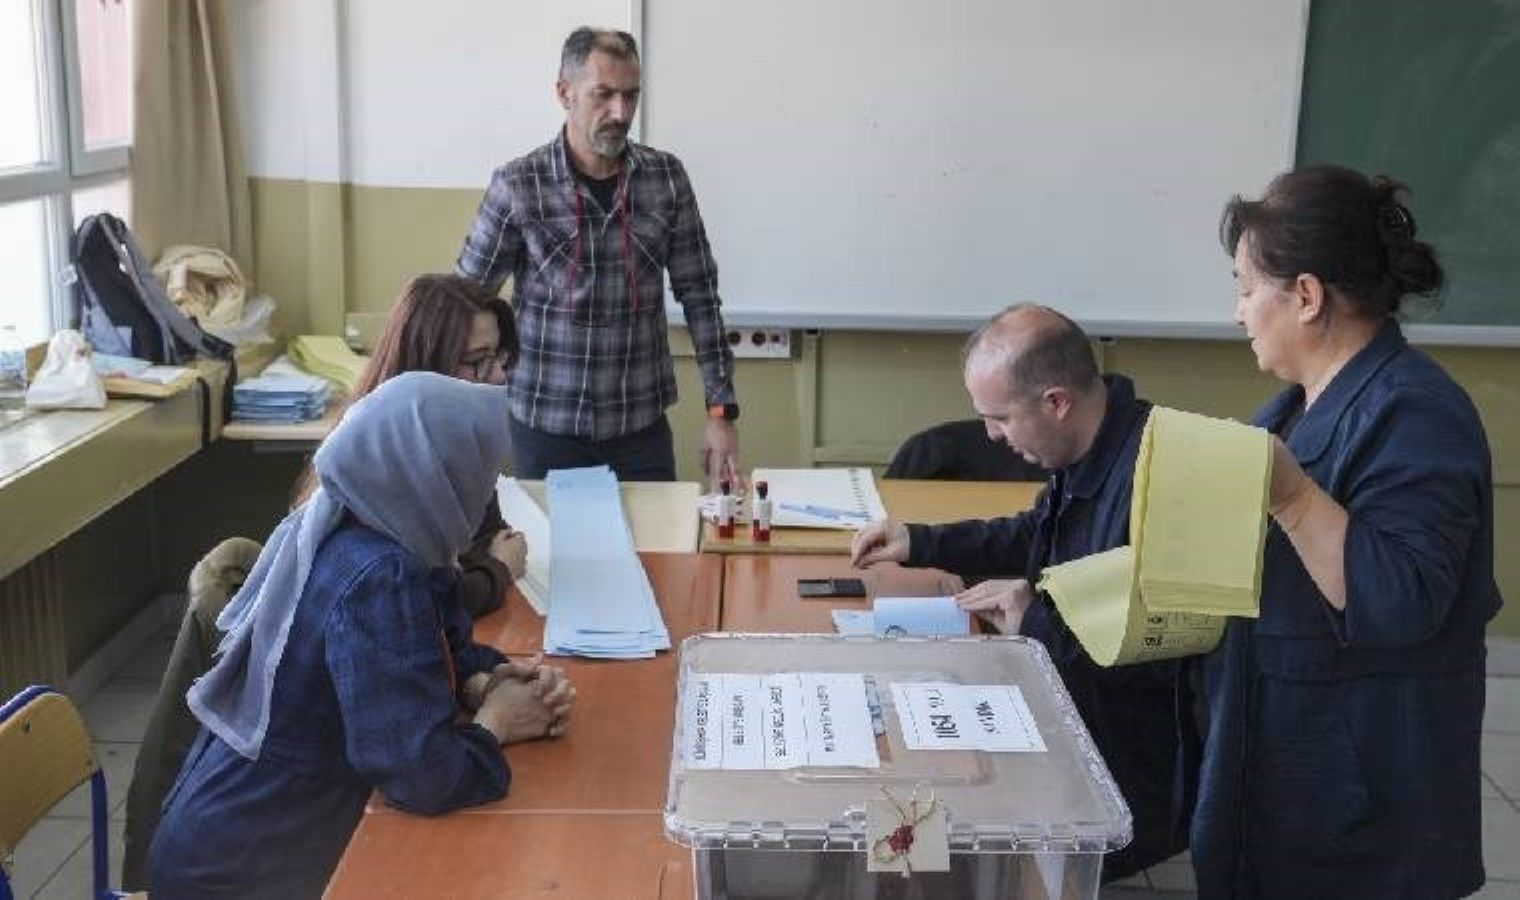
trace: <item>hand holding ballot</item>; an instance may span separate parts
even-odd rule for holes
[[[1024,614],[1035,599],[1034,590],[1026,579],[995,579],[981,582],[957,594],[954,599],[960,609],[973,613],[996,628],[1001,634],[1017,634]]]

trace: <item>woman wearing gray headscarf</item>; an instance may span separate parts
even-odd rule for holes
[[[455,597],[456,555],[469,544],[508,452],[504,390],[425,372],[392,378],[353,407],[315,455],[320,488],[276,528],[243,588],[217,620],[225,635],[215,667],[192,687],[186,699],[203,727],[169,796],[151,849],[154,897],[262,896],[320,896],[374,788],[397,807],[428,815],[501,799],[511,778],[500,745],[561,734],[575,694],[558,668],[509,664],[500,653],[469,641],[469,619]]]

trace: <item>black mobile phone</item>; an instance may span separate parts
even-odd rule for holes
[[[812,579],[805,578],[797,580],[798,595],[805,599],[840,598],[863,598],[867,595],[863,579],[853,578],[828,578]]]

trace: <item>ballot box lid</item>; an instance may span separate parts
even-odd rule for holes
[[[1024,637],[884,638],[832,635],[722,634],[691,636],[681,646],[670,772],[664,818],[668,836],[689,847],[829,851],[865,849],[865,801],[884,797],[933,799],[945,807],[951,853],[1101,853],[1124,847],[1132,837],[1131,814],[1042,644]],[[858,673],[864,677],[878,723],[886,732],[875,737],[880,767],[710,768],[692,747],[702,728],[717,727],[721,709],[704,710],[694,701],[713,684],[712,675],[805,673]],[[959,685],[1015,685],[1026,706],[1045,749],[1025,752],[994,752],[972,749],[909,750],[904,734],[914,716],[897,708],[891,685],[932,683]]]

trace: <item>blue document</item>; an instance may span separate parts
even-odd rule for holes
[[[879,636],[903,636],[967,635],[971,632],[969,614],[957,606],[952,597],[878,597],[873,604],[874,613],[873,630]]]
[[[622,506],[617,480],[608,467],[550,471],[547,482],[550,528],[550,595],[543,647],[548,654],[616,658],[645,658],[670,647],[669,636],[646,574],[636,554]]]

